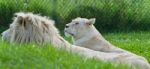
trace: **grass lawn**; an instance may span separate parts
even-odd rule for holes
[[[108,63],[106,63],[92,59],[86,59],[75,54],[69,53],[62,50],[55,49],[49,45],[50,46],[38,47],[31,45],[25,45],[21,46],[14,44],[13,46],[12,44],[10,45],[1,41],[0,42],[0,69],[129,69],[124,65],[120,65],[114,66],[114,64]],[[150,63],[150,43],[149,39],[150,35],[148,32],[139,32],[133,33],[115,33],[103,34],[105,38],[115,45],[119,47],[123,48],[130,51],[142,56],[146,57],[149,61]]]
[[[149,63],[150,61],[150,32],[134,32],[130,33],[116,33],[104,34],[104,37],[113,44],[119,47],[127,50],[136,54],[143,56],[147,59],[148,59]]]

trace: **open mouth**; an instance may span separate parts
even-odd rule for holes
[[[64,32],[72,36],[73,36],[75,35],[65,30],[64,31]]]

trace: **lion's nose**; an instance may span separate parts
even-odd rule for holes
[[[66,25],[65,28],[68,28],[70,26]]]

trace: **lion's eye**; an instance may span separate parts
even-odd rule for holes
[[[74,24],[78,25],[80,23],[77,22]]]

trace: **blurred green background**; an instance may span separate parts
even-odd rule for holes
[[[48,16],[56,21],[56,26],[62,31],[64,27],[65,24],[70,22],[73,19],[77,17],[93,18],[97,18],[96,23],[95,25],[100,32],[122,32],[141,31],[149,31],[150,29],[150,6],[150,0],[0,0],[0,33],[9,27],[9,25],[12,21],[12,18],[14,13],[22,11],[23,12],[32,12],[38,14],[40,14],[44,16]]]

